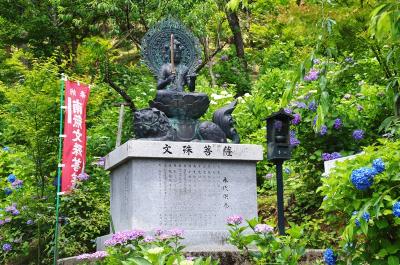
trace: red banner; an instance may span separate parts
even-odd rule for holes
[[[84,171],[86,159],[86,108],[90,90],[88,86],[67,80],[65,88],[65,101],[66,109],[65,113],[64,132],[63,150],[62,161],[63,165],[61,183],[61,191],[66,192],[70,191],[74,182],[76,177]]]

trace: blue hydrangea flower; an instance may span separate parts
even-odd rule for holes
[[[354,130],[352,136],[354,137],[352,138],[358,141],[363,139],[364,137],[364,131],[359,129],[358,130]]]
[[[332,159],[332,158],[331,154],[327,153],[323,153],[322,156],[323,161],[328,161]]]
[[[393,215],[396,217],[400,218],[400,201],[397,201],[393,206]]]
[[[334,126],[333,124],[334,129],[339,130],[342,126],[343,124],[341,119],[340,118],[336,118],[338,119],[335,119]]]
[[[322,62],[318,59],[317,58],[313,59],[313,64],[319,64]]]
[[[290,174],[291,172],[292,171],[288,168],[285,168],[284,170],[286,174]]]
[[[368,223],[370,219],[370,214],[368,212],[364,212],[362,215],[362,219],[366,221]],[[359,227],[361,226],[360,222],[358,218],[356,218],[355,221],[356,226]],[[353,216],[358,214],[358,211],[354,211],[353,214]]]
[[[28,225],[32,225],[35,223],[30,219],[25,223]]]
[[[288,114],[291,114],[292,112],[293,111],[289,108],[284,108],[284,112]]]
[[[373,167],[378,173],[382,173],[385,169],[385,165],[382,159],[380,158],[373,160]]]
[[[317,106],[315,102],[316,101],[311,101],[309,104],[308,109],[314,112],[315,111],[317,110]]]
[[[327,265],[336,265],[336,255],[335,255],[333,250],[330,248],[328,248],[324,253],[324,260]]]
[[[7,187],[7,188],[4,189],[4,191],[7,196],[11,194],[13,192],[12,189],[11,189]]]
[[[322,125],[320,129],[320,135],[323,136],[327,133],[327,126],[326,125]]]
[[[346,57],[345,60],[346,63],[353,64],[354,63],[354,59],[351,57]]]
[[[351,180],[352,184],[357,188],[355,189],[361,190],[363,191],[368,189],[373,183],[373,178],[377,173],[377,171],[373,168],[363,167],[352,171],[351,176]]]
[[[10,151],[9,147],[6,146],[1,149],[6,152]]]
[[[16,180],[16,176],[13,174],[9,174],[8,178],[7,176],[7,182],[8,180],[11,184],[12,183]]]
[[[3,244],[2,248],[4,252],[8,252],[12,250],[12,248],[11,244],[7,243],[6,243],[4,244]]]
[[[340,153],[338,152],[333,152],[331,155],[331,159],[337,159],[342,157]]]

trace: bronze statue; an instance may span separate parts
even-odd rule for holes
[[[164,141],[200,141],[226,143],[227,139],[231,139],[232,143],[239,143],[240,139],[235,128],[232,113],[236,105],[236,101],[216,111],[213,116],[213,122],[205,121],[201,123],[198,119],[207,111],[210,102],[207,93],[195,93],[196,69],[201,62],[201,53],[197,38],[177,21],[172,19],[167,19],[159,23],[146,34],[142,42],[142,52],[145,62],[153,72],[157,79],[157,94],[154,100],[150,102],[150,108],[136,111],[134,115],[134,126],[137,137],[141,139]],[[190,92],[184,91],[186,86]]]
[[[183,92],[185,86],[188,86],[190,92],[193,92],[195,89],[196,74],[189,75],[188,73],[189,69],[183,64],[181,64],[181,56],[183,48],[184,48],[180,42],[174,39],[172,33],[171,38],[171,45],[164,45],[164,53],[167,60],[161,67],[158,77],[157,89],[160,90],[165,89],[169,89],[178,91]],[[172,45],[173,49],[169,49]]]

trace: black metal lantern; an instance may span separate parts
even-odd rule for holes
[[[291,156],[290,135],[290,122],[294,117],[286,112],[282,109],[279,111],[274,113],[267,118],[267,149],[268,147],[267,156],[268,160],[274,162],[276,166],[277,190],[278,222],[278,226],[280,235],[285,235],[285,231],[283,189],[283,182],[282,165],[285,160],[289,160]]]
[[[294,117],[290,114],[286,113],[282,108],[280,111],[274,113],[267,118],[267,137],[268,151],[267,156],[268,160],[272,161],[276,161],[280,160],[282,161],[290,159],[291,155],[290,140],[290,135],[289,130],[290,126],[290,122]]]

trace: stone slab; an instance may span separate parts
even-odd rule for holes
[[[257,217],[256,171],[256,161],[205,160],[181,159],[132,158],[113,168],[111,174],[111,211],[115,232],[136,229],[141,229],[150,232],[157,228],[165,229],[180,228],[185,230],[185,238],[184,243],[190,251],[200,251],[221,247],[225,250],[233,250],[225,243],[228,235],[226,218],[237,213],[247,219]],[[98,250],[103,249],[102,245],[106,237],[98,238]]]
[[[217,160],[233,160],[256,161],[263,160],[263,151],[262,146],[258,145],[242,144],[225,144],[196,142],[164,142],[156,141],[134,140],[130,140],[117,148],[106,156],[105,167],[108,170],[113,168],[124,162],[130,158],[143,158],[186,159]]]
[[[336,162],[340,162],[353,159],[357,157],[359,155],[363,154],[364,152],[358,154],[344,157],[327,161],[324,161],[324,176],[328,176],[332,170],[332,169],[336,167]]]

